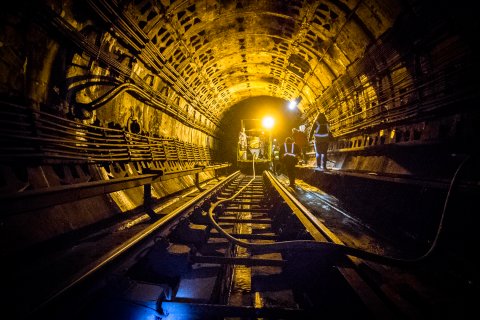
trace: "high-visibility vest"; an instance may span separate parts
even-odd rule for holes
[[[291,153],[289,153],[287,147],[287,143],[284,143],[284,149],[285,151],[284,156],[287,155],[295,157],[296,156],[294,152],[294,144],[296,143],[292,143],[291,146],[292,148]]]

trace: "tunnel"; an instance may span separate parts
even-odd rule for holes
[[[28,258],[66,245],[72,237],[88,234],[91,230],[141,214],[152,220],[158,219],[151,205],[175,201],[181,193],[238,170],[246,170],[238,154],[238,138],[245,121],[271,116],[275,124],[268,132],[270,140],[281,145],[296,127],[309,136],[303,161],[296,167],[298,178],[342,201],[343,206],[382,237],[402,243],[413,253],[423,252],[438,241],[446,257],[438,261],[461,285],[446,288],[459,295],[448,307],[448,316],[461,315],[474,305],[469,294],[478,290],[479,265],[474,259],[478,246],[476,225],[480,190],[479,134],[480,122],[479,50],[478,37],[480,29],[475,5],[471,1],[427,0],[224,0],[43,0],[34,2],[18,0],[2,4],[0,28],[0,236],[2,261],[15,261],[12,268],[33,262]],[[326,168],[319,171],[312,137],[319,114],[324,114],[330,131]],[[258,170],[270,170],[270,153],[267,166]]]

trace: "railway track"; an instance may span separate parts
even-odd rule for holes
[[[101,260],[85,269],[32,312],[30,318],[69,319],[303,319],[327,316],[388,319],[396,318],[396,312],[375,287],[358,272],[359,259],[334,249],[342,243],[303,207],[275,178],[270,172],[265,171],[262,176],[247,175],[236,172],[209,190],[198,194],[189,202],[151,224],[110,252]]]

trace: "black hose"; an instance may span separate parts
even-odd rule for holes
[[[245,186],[243,187],[230,198],[220,200],[212,204],[208,212],[209,219],[216,230],[224,236],[229,241],[239,246],[251,249],[259,253],[276,252],[286,250],[319,250],[323,252],[343,254],[357,257],[363,259],[383,264],[392,265],[407,265],[420,262],[431,256],[438,243],[439,238],[443,229],[443,224],[454,184],[461,169],[470,157],[468,155],[460,164],[452,177],[444,204],[437,232],[433,242],[428,251],[420,257],[409,259],[398,258],[381,255],[369,252],[362,249],[355,248],[340,244],[328,242],[322,242],[311,240],[300,240],[284,241],[273,243],[252,243],[241,240],[234,237],[224,230],[215,220],[213,216],[213,212],[216,207],[222,203],[233,200],[253,181],[253,179]]]

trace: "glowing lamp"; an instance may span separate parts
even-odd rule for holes
[[[291,100],[289,103],[288,108],[291,110],[295,109],[297,105],[297,101],[295,100]]]
[[[262,121],[262,126],[267,129],[271,129],[273,127],[274,123],[274,119],[272,117],[268,116],[266,117],[264,117]]]

